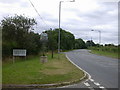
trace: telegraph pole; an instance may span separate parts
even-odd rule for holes
[[[58,53],[60,53],[60,27],[61,15],[61,2],[62,2],[64,1],[60,1],[59,4],[59,28],[58,41]]]
[[[60,27],[61,19],[61,3],[64,2],[75,2],[75,0],[71,0],[73,1],[60,1],[59,4],[59,28],[58,41],[58,55],[60,52],[60,33],[61,25]]]

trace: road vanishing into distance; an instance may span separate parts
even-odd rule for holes
[[[69,88],[91,88],[89,89],[94,90],[94,88],[100,88],[106,90],[108,88],[118,88],[118,59],[111,58],[103,56],[93,54],[88,51],[90,50],[82,49],[78,49],[80,50],[76,50],[68,52],[65,53],[68,58],[75,64],[87,72],[87,73],[92,77],[87,80],[87,81],[80,83],[68,86],[66,87]]]

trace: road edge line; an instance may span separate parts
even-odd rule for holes
[[[79,80],[81,80],[87,76],[85,75],[88,75],[88,79],[85,80],[85,82],[91,79],[91,75],[80,67],[70,60],[68,56],[67,55],[66,53],[66,58],[74,65],[79,69],[81,70],[86,74]]]

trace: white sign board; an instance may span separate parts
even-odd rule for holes
[[[48,36],[47,33],[42,33],[40,39],[42,41],[47,41],[48,40]]]
[[[13,49],[13,56],[26,56],[26,50],[24,49]]]

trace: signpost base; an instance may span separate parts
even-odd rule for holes
[[[40,62],[45,63],[48,61],[47,58],[47,56],[41,56],[40,58]]]

